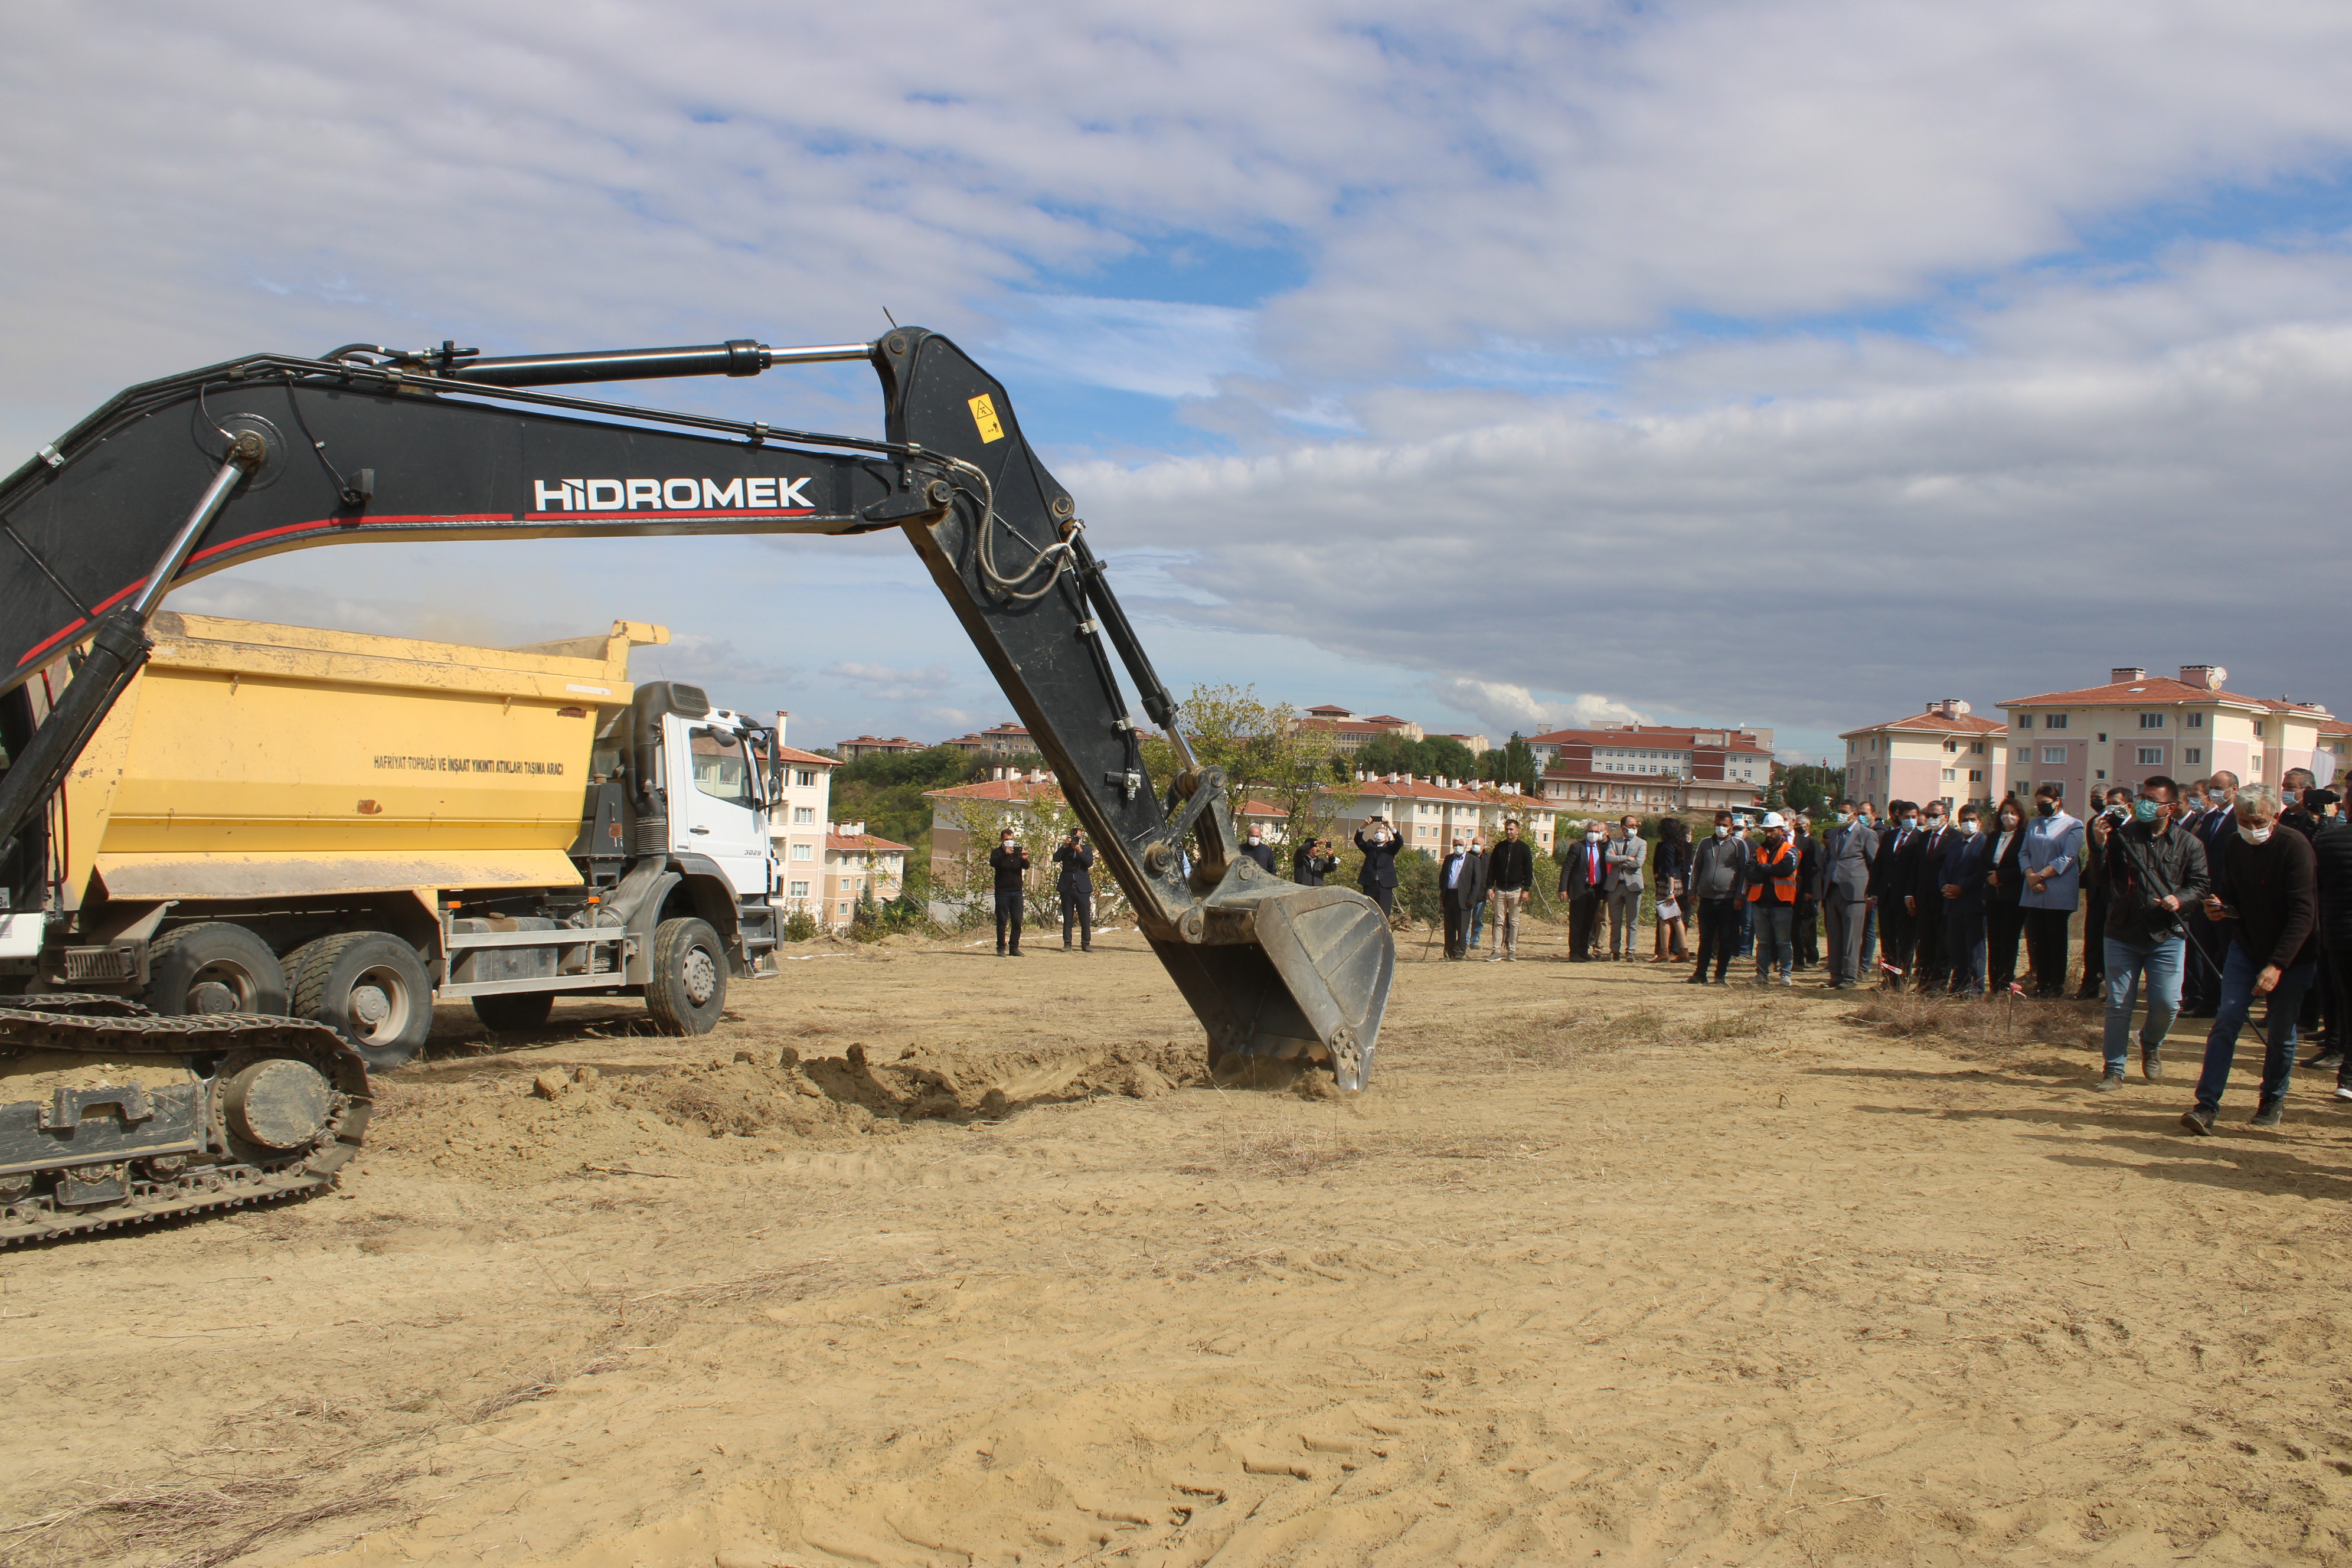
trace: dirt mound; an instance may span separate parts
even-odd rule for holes
[[[499,1184],[525,1184],[592,1163],[635,1164],[665,1153],[750,1161],[790,1141],[839,1141],[894,1136],[908,1122],[929,1119],[969,1121],[1008,1117],[1024,1106],[1110,1096],[1153,1100],[1200,1076],[1198,1051],[1167,1045],[1047,1046],[1007,1050],[907,1047],[895,1061],[874,1061],[861,1044],[838,1056],[805,1058],[792,1046],[670,1068],[551,1067],[531,1077],[508,1073],[447,1085],[383,1083],[369,1140],[370,1154],[415,1156],[434,1167]]]

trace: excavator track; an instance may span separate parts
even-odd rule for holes
[[[192,1081],[152,1094],[120,1086],[54,1090],[51,1099],[0,1106],[0,1247],[131,1226],[175,1216],[302,1196],[330,1188],[362,1143],[373,1104],[364,1063],[340,1034],[325,1024],[280,1016],[227,1014],[163,1016],[121,995],[51,994],[7,998],[0,1009],[0,1086],[12,1064],[37,1052],[102,1061],[121,1057],[177,1058]],[[189,1136],[175,1142],[158,1133],[142,1144],[138,1124],[174,1120],[187,1122]],[[28,1143],[60,1134],[56,1158],[26,1160]],[[86,1127],[106,1142],[77,1149],[66,1141]],[[300,1064],[325,1083],[281,1064]],[[81,1121],[85,1108],[108,1113]]]

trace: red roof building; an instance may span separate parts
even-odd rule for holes
[[[1671,810],[1745,809],[1757,807],[1769,784],[1772,755],[1769,731],[1677,729],[1637,724],[1600,729],[1555,731],[1528,739],[1542,768],[1541,787],[1545,797],[1564,808]]]
[[[1974,715],[1964,700],[1948,699],[1928,703],[1920,713],[1845,732],[1844,794],[1883,808],[1892,800],[1940,801],[1949,809],[1963,804],[1998,802],[2007,791],[2008,763],[2007,727],[1996,721]]]

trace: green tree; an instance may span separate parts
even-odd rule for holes
[[[1353,767],[1376,774],[1396,773],[1427,777],[1469,778],[1478,775],[1478,760],[1459,742],[1443,735],[1412,742],[1401,734],[1390,733],[1373,737],[1356,753]]]
[[[1355,795],[1344,771],[1334,775],[1332,743],[1323,732],[1304,728],[1288,704],[1267,704],[1259,699],[1255,686],[1196,685],[1180,707],[1177,721],[1200,765],[1223,769],[1237,816],[1242,803],[1254,799],[1267,802],[1281,819],[1283,840],[1291,845],[1327,835],[1341,806]],[[1142,742],[1145,763],[1156,784],[1163,788],[1180,769],[1173,745],[1162,737],[1147,735]]]
[[[1487,751],[1479,757],[1477,771],[1479,776],[1496,783],[1515,783],[1532,795],[1539,789],[1539,771],[1532,750],[1520,732],[1514,730],[1503,747]]]
[[[1843,772],[1820,764],[1785,765],[1776,762],[1771,764],[1771,783],[1766,797],[1766,805],[1804,812],[1818,818],[1822,811],[1833,805],[1843,794]]]

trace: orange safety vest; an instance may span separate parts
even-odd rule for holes
[[[1782,880],[1753,882],[1748,890],[1748,900],[1792,904],[1796,901],[1796,879],[1791,876]],[[1750,858],[1754,863],[1780,867],[1796,853],[1792,843],[1785,840],[1778,848],[1777,854],[1767,848],[1758,847]]]

